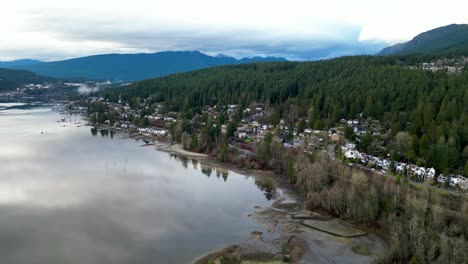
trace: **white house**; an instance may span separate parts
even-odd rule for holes
[[[247,133],[245,132],[239,132],[238,135],[239,138],[246,138],[247,137]]]
[[[160,136],[166,136],[168,134],[168,130],[164,129],[155,129],[152,131],[153,135]]]
[[[402,174],[405,172],[406,164],[404,163],[398,163],[395,168],[396,172]]]
[[[440,174],[437,179],[437,182],[440,183],[445,183],[447,179],[443,174]]]
[[[415,171],[415,173],[419,178],[423,179],[425,175],[425,170],[426,172],[425,168],[421,167],[417,167]]]
[[[176,119],[175,119],[171,117],[164,117],[164,121],[175,122],[176,122]]]
[[[427,168],[425,174],[428,179],[433,179],[435,175],[435,169],[433,168]]]
[[[348,120],[347,123],[349,126],[358,125],[359,123],[359,121],[357,120]]]
[[[360,156],[358,151],[354,150],[346,150],[344,154],[344,156],[348,159],[357,159],[359,155]]]
[[[459,185],[462,181],[462,179],[454,175],[455,176],[450,177],[449,184],[451,186],[455,186]]]

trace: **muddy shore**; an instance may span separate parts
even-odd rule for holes
[[[283,178],[270,171],[252,170],[237,167],[230,164],[220,162],[206,155],[180,150],[179,145],[158,146],[159,151],[164,151],[187,158],[194,159],[207,166],[230,170],[243,175],[251,176],[260,181],[267,179],[274,183],[275,189],[272,199],[274,203],[269,207],[263,208],[258,206],[254,207],[248,217],[269,231],[267,235],[252,229],[251,237],[242,242],[219,250],[196,259],[195,264],[216,263],[241,263],[245,264],[264,263],[369,263],[385,251],[388,246],[384,239],[371,232],[367,232],[339,219],[304,210],[304,202],[303,195]]]
[[[253,170],[237,167],[227,163],[223,163],[205,154],[197,153],[184,150],[179,145],[170,143],[166,141],[158,141],[119,129],[113,130],[125,138],[142,139],[152,143],[143,145],[184,158],[196,160],[206,166],[214,167],[219,170],[229,170],[247,176],[254,177],[256,181],[268,180],[273,182],[274,190],[272,197],[272,206],[265,208],[256,205],[248,216],[252,220],[269,231],[265,234],[253,229],[250,237],[246,237],[246,240],[231,246],[219,249],[213,252],[194,260],[194,264],[235,263],[245,264],[264,263],[369,263],[385,251],[388,246],[384,239],[371,232],[366,232],[341,220],[317,213],[304,210],[304,204],[303,194],[300,193],[282,177],[270,171]],[[113,129],[106,127],[101,127],[98,129]]]

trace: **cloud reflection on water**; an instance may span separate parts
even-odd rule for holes
[[[92,136],[89,127],[73,128],[59,126],[59,114],[46,108],[33,110],[28,114],[18,115],[1,109],[0,146],[0,254],[3,263],[100,263],[152,263],[156,260],[160,263],[188,263],[201,254],[246,238],[251,230],[260,229],[245,217],[254,205],[268,205],[267,201],[252,179],[230,172],[228,178],[226,172],[202,165],[195,161],[171,157],[168,153],[157,152],[151,147],[138,147],[142,144],[131,139],[123,140],[118,136],[113,139],[109,136]]]

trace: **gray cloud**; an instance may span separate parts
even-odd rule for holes
[[[369,0],[357,0],[353,2],[334,0],[323,2],[314,2],[303,0],[296,1],[294,5],[286,4],[282,1],[255,1],[239,0],[235,2],[225,1],[200,0],[196,2],[177,0],[169,1],[153,1],[135,0],[131,2],[116,0],[110,5],[106,2],[86,0],[71,3],[49,0],[39,1],[27,0],[16,0],[27,3],[21,4],[8,0],[0,12],[0,20],[4,20],[0,28],[8,37],[0,43],[0,59],[8,58],[13,59],[29,57],[46,60],[54,60],[94,54],[152,52],[168,50],[198,50],[212,55],[221,53],[237,57],[252,56],[282,56],[287,58],[304,60],[347,55],[374,53],[386,46],[397,41],[403,41],[424,30],[450,23],[466,23],[466,16],[461,7],[448,16],[431,17],[426,14],[441,13],[440,8],[427,4],[423,7],[410,3],[425,10],[425,15],[407,11],[411,8],[399,8],[407,2],[399,1],[383,11],[380,4]],[[400,17],[395,22],[394,17]]]
[[[362,26],[334,23],[311,25],[310,29],[305,29],[305,33],[291,32],[280,27],[276,30],[269,28],[263,28],[256,25],[244,25],[229,27],[223,27],[215,24],[207,25],[200,25],[187,23],[171,24],[163,20],[134,19],[105,16],[79,13],[61,13],[53,10],[37,15],[36,11],[27,14],[27,31],[38,33],[38,38],[31,34],[31,45],[10,45],[0,50],[0,58],[23,58],[27,57],[49,61],[88,55],[107,53],[126,53],[155,52],[169,50],[199,50],[210,55],[225,54],[239,58],[255,56],[279,56],[294,60],[306,60],[326,58],[344,55],[367,54],[375,53],[387,44],[363,42],[358,41]],[[29,39],[29,33],[25,30],[24,35]]]
[[[77,1],[37,0],[3,0],[0,12],[0,30],[5,37],[0,44],[0,59],[32,58],[46,60],[55,60],[93,54],[151,52],[167,50],[198,50],[210,54],[221,53],[237,57],[263,55],[272,56],[281,56],[291,59],[308,59],[327,58],[335,56],[373,53],[390,44],[407,40],[423,31],[452,23],[467,23],[466,4],[456,0],[449,0],[443,5],[422,0],[407,1],[396,0],[390,5],[383,0],[357,0],[353,1],[335,0],[320,1],[296,0],[292,3],[279,0],[242,0],[232,1],[200,0],[196,1],[180,0],[163,1],[155,0],[117,0],[109,1],[83,0]]]

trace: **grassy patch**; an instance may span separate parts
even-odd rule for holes
[[[371,256],[372,255],[372,251],[370,250],[368,246],[364,245],[358,245],[351,248],[351,249],[354,253],[367,256]]]

